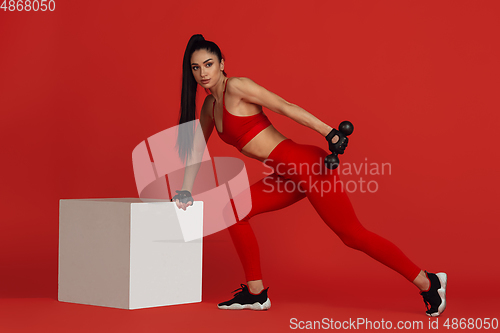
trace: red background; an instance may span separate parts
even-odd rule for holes
[[[171,325],[178,325],[176,311],[201,317],[200,327],[234,327],[247,320],[246,329],[261,328],[263,321],[287,331],[289,317],[312,320],[336,314],[341,319],[360,316],[427,320],[418,290],[397,274],[363,254],[348,248],[327,228],[306,199],[288,208],[254,217],[253,224],[261,249],[264,282],[274,303],[268,314],[229,314],[215,309],[215,303],[228,299],[245,277],[227,231],[205,238],[203,303],[133,312],[57,303],[58,221],[59,199],[80,198],[137,197],[131,160],[132,149],[147,137],[177,124],[179,106],[182,56],[190,36],[198,32],[219,45],[225,57],[228,76],[246,76],[334,127],[347,118],[356,126],[342,163],[391,163],[392,175],[362,177],[379,183],[378,192],[349,194],[358,216],[365,227],[393,241],[419,266],[430,271],[447,271],[450,279],[448,317],[470,316],[487,317],[498,313],[499,245],[498,176],[499,74],[499,6],[497,1],[257,1],[251,2],[217,1],[56,1],[56,12],[0,12],[0,92],[2,163],[2,216],[0,228],[0,293],[5,329],[72,326],[85,310],[100,319],[79,328],[116,325],[137,331],[147,319],[150,331],[168,317]],[[264,110],[276,128],[295,141],[328,148],[324,137],[286,117]],[[208,145],[212,156],[235,156],[245,161],[252,183],[262,178],[268,169],[223,143],[214,131]],[[36,319],[22,323],[23,311]],[[71,318],[61,325],[59,318],[63,313]],[[200,88],[198,108],[206,94]],[[111,313],[116,313],[117,322],[110,324]],[[356,175],[342,178],[358,180]]]

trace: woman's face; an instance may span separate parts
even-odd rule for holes
[[[223,74],[222,72],[224,68],[224,60],[219,61],[217,56],[211,53],[204,49],[201,49],[194,52],[191,57],[191,69],[194,77],[198,84],[200,84],[204,88],[209,89],[217,84]]]

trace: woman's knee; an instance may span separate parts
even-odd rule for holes
[[[366,229],[362,228],[357,228],[357,230],[353,230],[345,233],[339,234],[339,237],[341,240],[347,247],[352,248],[358,250],[362,250],[363,246],[366,241],[365,236],[368,231]]]
[[[340,238],[345,245],[350,248],[357,249],[358,249],[358,242],[356,238],[350,235],[349,236],[345,236]]]
[[[243,226],[249,225],[249,219],[250,218],[246,217],[240,220],[236,220],[236,222],[230,226],[229,225],[229,230],[230,232],[232,228],[233,229]]]

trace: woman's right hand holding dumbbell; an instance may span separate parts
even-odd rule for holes
[[[333,153],[325,158],[325,164],[327,168],[332,169],[336,169],[339,163],[338,154],[343,154],[348,144],[348,140],[347,136],[351,135],[353,131],[353,126],[351,122],[347,121],[343,121],[339,126],[339,130],[332,129],[329,134],[325,137],[329,145],[329,150]],[[334,138],[337,136],[336,141]]]

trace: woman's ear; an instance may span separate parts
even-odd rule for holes
[[[220,66],[222,72],[224,69],[224,59],[222,59],[220,63]]]

